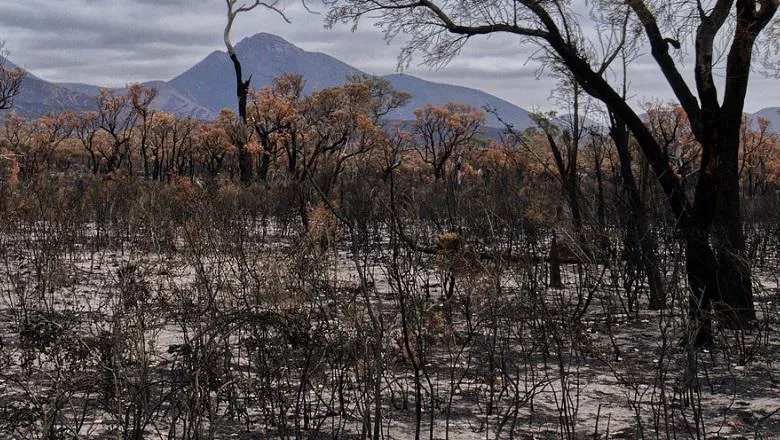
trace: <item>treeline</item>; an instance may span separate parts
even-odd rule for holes
[[[297,75],[282,75],[268,87],[250,92],[246,123],[230,110],[224,109],[217,120],[209,123],[156,110],[150,105],[158,91],[135,84],[122,93],[104,89],[96,100],[96,112],[61,112],[30,121],[9,113],[0,129],[0,178],[6,190],[57,174],[73,178],[124,179],[169,182],[181,177],[202,184],[260,183],[269,189],[294,186],[296,182],[313,183],[315,193],[335,201],[351,191],[349,181],[356,173],[367,182],[384,181],[396,174],[396,181],[419,189],[427,185],[445,185],[451,190],[484,192],[495,197],[523,197],[523,218],[550,226],[560,224],[563,209],[575,230],[581,229],[584,215],[603,227],[613,223],[620,212],[621,186],[626,170],[608,130],[575,118],[557,118],[551,114],[535,114],[536,127],[518,133],[509,126],[502,140],[487,139],[484,133],[485,117],[482,110],[458,103],[417,109],[415,121],[386,121],[387,114],[408,102],[409,95],[393,90],[385,80],[365,76],[351,77],[345,86],[330,88],[304,96],[304,79]],[[766,120],[744,121],[740,157],[740,181],[748,218],[768,207],[780,183],[780,157],[777,134],[772,132]],[[678,107],[650,102],[646,107],[646,123],[663,147],[665,156],[687,190],[694,191],[691,183],[699,169],[700,148],[694,138],[684,112]],[[655,217],[664,216],[661,199],[646,161],[630,146],[629,166],[633,169],[645,203]],[[239,149],[248,155],[248,173],[240,174]],[[300,198],[299,211],[304,213],[313,201]]]

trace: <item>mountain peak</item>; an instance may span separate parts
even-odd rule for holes
[[[244,52],[257,51],[274,52],[282,54],[299,54],[305,51],[279,36],[272,34],[261,32],[241,40],[236,46],[236,50]]]

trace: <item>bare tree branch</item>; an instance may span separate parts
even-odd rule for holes
[[[16,68],[10,69],[6,67],[6,54],[3,49],[3,45],[0,41],[0,110],[12,108],[14,100],[20,92],[21,86],[27,73],[21,68]]]
[[[669,45],[663,36],[655,16],[643,0],[627,0],[626,2],[632,9],[642,24],[651,46],[651,52],[679,101],[691,120],[692,128],[697,137],[702,137],[703,128],[699,122],[700,108],[697,98],[693,94],[679,71],[674,60],[669,53]]]

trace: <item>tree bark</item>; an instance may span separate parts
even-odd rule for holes
[[[740,328],[756,320],[753,298],[750,263],[746,250],[745,236],[742,226],[742,217],[739,194],[738,156],[739,136],[727,132],[721,134],[717,179],[718,195],[713,232],[714,244],[717,250],[718,270],[718,286],[721,292],[719,300],[714,306],[725,326]],[[729,131],[728,126],[722,131]]]

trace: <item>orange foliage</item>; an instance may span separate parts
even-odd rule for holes
[[[739,171],[741,184],[749,198],[761,193],[771,188],[780,187],[780,136],[776,133],[772,133],[769,129],[769,121],[763,117],[753,122],[747,117],[743,119],[741,130],[740,167]]]
[[[444,178],[448,171],[451,159],[465,152],[475,145],[476,135],[480,132],[485,121],[485,117],[483,112],[471,106],[462,104],[449,103],[442,106],[427,105],[415,111],[414,133],[420,145],[418,150],[423,161],[431,166],[435,181]]]
[[[650,129],[669,161],[671,168],[683,182],[699,168],[701,147],[694,137],[685,111],[677,104],[649,103],[645,104],[646,115],[645,123]]]
[[[223,164],[226,159],[231,160],[237,156],[237,149],[231,142],[224,126],[218,123],[211,123],[209,124],[203,124],[198,127],[195,144],[194,158],[205,165],[207,172],[213,177],[217,175],[222,169]]]

